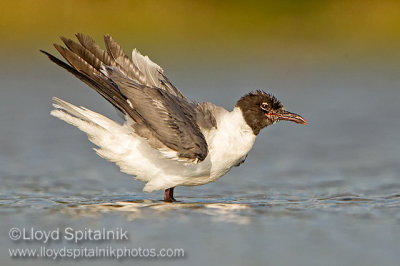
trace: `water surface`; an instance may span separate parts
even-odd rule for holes
[[[43,244],[36,242],[14,242],[7,236],[12,226],[50,230],[57,228],[123,228],[129,232],[129,241],[110,244],[118,246],[163,248],[184,248],[185,258],[163,259],[123,259],[121,264],[203,265],[398,265],[400,236],[400,121],[398,116],[400,96],[398,69],[392,64],[363,65],[353,62],[346,64],[320,62],[304,65],[299,70],[292,66],[271,64],[260,59],[254,68],[254,57],[242,60],[253,64],[234,62],[234,67],[218,63],[212,66],[195,65],[183,60],[165,67],[172,81],[190,98],[202,101],[209,100],[231,109],[238,98],[251,89],[266,88],[280,98],[288,110],[303,115],[309,123],[306,127],[283,122],[268,128],[262,132],[244,164],[213,184],[197,187],[177,188],[175,193],[179,203],[167,204],[162,202],[163,192],[145,193],[141,191],[143,184],[120,172],[116,166],[98,157],[83,133],[49,115],[51,96],[57,96],[78,105],[82,105],[117,120],[116,112],[102,98],[67,74],[38,57],[29,62],[25,61],[2,67],[0,74],[0,218],[1,265],[55,265],[51,259],[10,259],[8,249],[12,247],[38,247]],[[81,264],[109,265],[117,262],[111,259],[80,259]],[[52,247],[77,247],[72,242],[50,243]],[[61,265],[73,265],[74,261],[62,258],[56,262]],[[92,246],[97,243],[83,243]]]

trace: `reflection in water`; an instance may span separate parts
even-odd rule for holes
[[[168,216],[169,213],[176,212],[188,211],[211,216],[213,221],[220,222],[231,222],[241,224],[246,224],[250,222],[249,217],[241,212],[251,207],[249,204],[238,204],[234,203],[230,204],[224,203],[181,203],[177,202],[171,204],[160,202],[142,201],[144,202],[122,202],[97,204],[81,206],[80,211],[81,214],[86,211],[91,214],[105,212],[123,212],[129,220],[132,220],[156,215],[161,216]]]
[[[400,194],[383,195],[378,197],[365,197],[350,193],[329,195],[328,196],[311,198],[287,195],[260,199],[258,195],[241,196],[241,200],[227,201],[218,201],[218,199],[210,199],[182,198],[182,202],[169,203],[144,199],[139,199],[127,196],[122,199],[118,197],[99,196],[91,199],[75,197],[61,198],[52,196],[43,198],[36,198],[24,196],[11,198],[3,197],[0,201],[3,211],[7,209],[12,211],[18,209],[28,213],[33,210],[41,210],[45,212],[65,214],[71,217],[100,217],[105,214],[122,214],[127,220],[146,219],[151,219],[155,218],[161,220],[174,217],[178,220],[193,216],[201,215],[209,217],[212,221],[217,222],[243,224],[250,224],[253,218],[261,217],[268,218],[290,217],[297,218],[311,218],[320,215],[338,214],[344,216],[374,219],[385,219],[390,217],[400,219]]]
[[[144,219],[156,216],[160,218],[167,217],[174,213],[190,212],[202,214],[210,216],[215,222],[231,222],[241,224],[245,224],[249,223],[250,219],[249,215],[244,214],[243,211],[252,207],[247,204],[238,204],[234,203],[230,204],[224,203],[172,203],[168,203],[143,200],[144,201],[106,203],[83,205],[72,208],[64,208],[62,211],[72,215],[98,215],[102,213],[113,212],[119,212],[126,216],[127,220]]]

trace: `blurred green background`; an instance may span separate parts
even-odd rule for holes
[[[17,1],[0,1],[1,54],[16,56],[28,56],[40,49],[48,49],[51,42],[56,42],[59,35],[72,36],[77,32],[83,32],[92,36],[98,41],[106,34],[110,34],[128,50],[134,46],[149,49],[153,53],[171,53],[203,59],[205,54],[246,54],[292,56],[303,58],[330,58],[348,56],[363,57],[367,55],[375,60],[380,59],[389,60],[398,57],[398,48],[400,44],[400,1],[383,0],[379,1],[364,1],[360,0],[346,1],[308,1],[292,0],[270,1],[188,1],[182,0],[160,1],[122,1],[100,0],[96,1],[84,0],[77,1],[67,0],[17,0]]]

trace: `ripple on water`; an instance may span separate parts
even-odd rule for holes
[[[191,216],[202,215],[218,222],[230,222],[242,224],[250,223],[254,218],[270,218],[291,217],[299,219],[310,219],[326,214],[342,215],[372,219],[400,218],[400,194],[386,189],[374,194],[370,193],[364,194],[352,192],[348,193],[330,193],[331,187],[340,184],[340,182],[325,182],[326,188],[320,186],[318,182],[307,189],[298,186],[290,187],[290,182],[283,191],[256,186],[241,187],[236,190],[234,196],[229,188],[225,187],[221,190],[197,190],[193,195],[180,196],[179,201],[171,204],[149,199],[149,195],[144,193],[126,194],[111,194],[99,185],[94,184],[91,189],[82,191],[78,181],[71,180],[71,186],[64,186],[65,182],[55,181],[48,176],[37,177],[28,182],[26,177],[16,177],[2,178],[1,183],[0,207],[2,212],[24,214],[46,212],[65,214],[72,217],[89,216],[99,216],[107,213],[124,215],[129,220],[140,219],[178,217],[184,219]],[[35,186],[35,181],[37,186],[35,190],[30,189]]]
[[[240,200],[230,201],[214,199],[186,198],[182,197],[180,202],[168,203],[140,198],[127,195],[114,197],[110,196],[100,196],[84,198],[79,196],[61,197],[50,197],[42,198],[25,196],[18,199],[0,199],[0,206],[28,213],[33,210],[37,212],[38,210],[62,213],[72,217],[89,216],[98,216],[108,213],[124,215],[128,220],[158,218],[179,217],[183,218],[188,215],[205,215],[217,222],[231,222],[241,224],[248,224],[255,217],[269,218],[292,217],[301,219],[313,217],[323,214],[335,214],[356,216],[362,218],[377,219],[390,217],[399,218],[400,200],[400,195],[396,194],[373,197],[365,197],[354,194],[336,194],[327,196],[310,198],[294,196],[262,197],[255,195],[254,197],[241,195]]]

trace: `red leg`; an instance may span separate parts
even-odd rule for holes
[[[172,188],[166,189],[165,192],[164,198],[164,202],[174,202],[176,201],[173,196],[174,188],[173,186]]]

